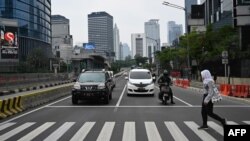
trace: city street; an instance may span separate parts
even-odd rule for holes
[[[202,96],[198,90],[189,88],[185,89],[176,86],[172,86],[175,104],[163,105],[158,98],[159,87],[155,87],[156,92],[154,96],[127,96],[126,91],[126,81],[122,75],[116,79],[116,86],[113,91],[113,97],[108,106],[100,102],[88,101],[84,101],[77,105],[72,105],[70,95],[48,104],[7,119],[2,120],[0,124],[0,141],[8,140],[9,141],[18,140],[22,141],[35,140],[56,141],[54,140],[66,141],[70,140],[75,141],[83,140],[90,141],[96,140],[101,141],[117,141],[121,140],[126,141],[147,141],[186,140],[196,141],[201,140],[223,140],[223,128],[219,122],[209,118],[209,130],[196,130],[202,124],[201,111],[201,104]],[[224,97],[222,101],[214,105],[214,112],[220,115],[228,120],[228,124],[250,124],[250,105],[248,102],[234,98]]]

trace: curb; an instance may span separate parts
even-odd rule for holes
[[[73,81],[69,80],[67,81],[58,82],[54,83],[56,82],[40,85],[28,87],[25,87],[12,90],[8,90],[0,91],[0,96],[8,95],[17,93],[22,92],[34,90],[41,89],[49,87],[56,86],[68,83],[70,83]]]
[[[33,108],[40,105],[44,104],[61,97],[67,95],[71,94],[70,91],[72,87],[73,84],[64,84],[66,85],[56,86],[58,87],[53,87],[39,91],[35,92],[31,92],[24,95],[19,96],[6,99],[2,100],[0,100],[0,119],[3,119],[10,116],[14,115],[30,108]]]

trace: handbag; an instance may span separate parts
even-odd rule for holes
[[[213,89],[214,95],[213,96],[211,100],[212,100],[212,103],[214,103],[218,102],[222,100],[222,97],[219,92],[216,86],[214,84]]]

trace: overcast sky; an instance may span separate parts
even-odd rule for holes
[[[88,42],[88,24],[87,15],[93,12],[105,11],[113,16],[114,25],[116,23],[119,29],[120,35],[120,41],[123,43],[127,43],[130,47],[131,43],[131,33],[144,33],[144,22],[145,22],[151,19],[159,19],[160,27],[160,31],[161,43],[167,42],[167,21],[176,21],[177,24],[182,24],[184,29],[182,30],[185,31],[184,22],[185,22],[184,15],[184,11],[163,5],[162,4],[164,0],[69,0],[52,0],[52,15],[58,14],[64,16],[70,20],[70,32],[73,38],[74,45],[79,43]],[[184,0],[166,0],[166,1],[177,5],[184,6]]]

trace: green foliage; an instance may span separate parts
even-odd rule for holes
[[[148,59],[147,57],[143,57],[138,54],[137,54],[134,56],[136,64],[139,65],[141,62],[142,65],[146,63]]]

